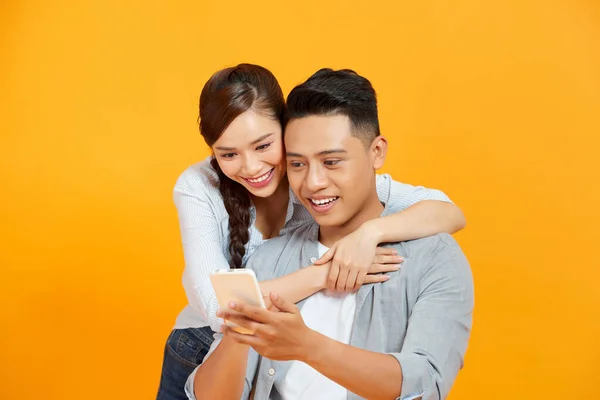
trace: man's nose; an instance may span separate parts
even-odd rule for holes
[[[310,166],[306,179],[306,188],[313,192],[316,192],[323,189],[327,187],[328,180],[321,166]]]

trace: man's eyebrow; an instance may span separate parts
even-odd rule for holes
[[[323,150],[316,155],[320,156],[338,153],[347,153],[347,151],[343,149],[332,149],[328,150]],[[301,154],[292,152],[286,152],[286,156],[291,157],[305,157]]]
[[[322,156],[323,155],[327,155],[337,153],[347,153],[347,151],[343,149],[332,149],[330,150],[325,150],[318,153],[318,155]]]
[[[274,132],[270,133],[268,133],[262,136],[251,142],[251,146],[252,145],[256,144],[268,138],[273,135],[274,135]],[[226,151],[231,151],[236,149],[232,147],[227,147],[217,146],[216,149]]]

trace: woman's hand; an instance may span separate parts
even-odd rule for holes
[[[358,290],[365,283],[383,282],[388,279],[385,275],[374,275],[398,270],[403,260],[394,249],[382,248],[378,247],[377,235],[369,230],[367,224],[335,243],[320,259],[316,261],[314,265],[321,265],[331,262],[326,286],[329,291],[345,292]]]

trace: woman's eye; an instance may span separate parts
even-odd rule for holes
[[[221,157],[224,158],[229,159],[234,157],[235,155],[235,153],[224,153],[226,154],[222,154]]]
[[[271,144],[272,143],[266,143],[268,144],[264,144],[257,147],[256,150],[264,150],[268,148]]]

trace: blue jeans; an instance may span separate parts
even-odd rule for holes
[[[213,332],[210,327],[205,327],[201,328],[176,329],[172,331],[167,340],[164,352],[164,357],[159,389],[157,396],[157,400],[187,400],[184,388],[187,379],[196,367],[200,364],[207,353],[214,339]]]

